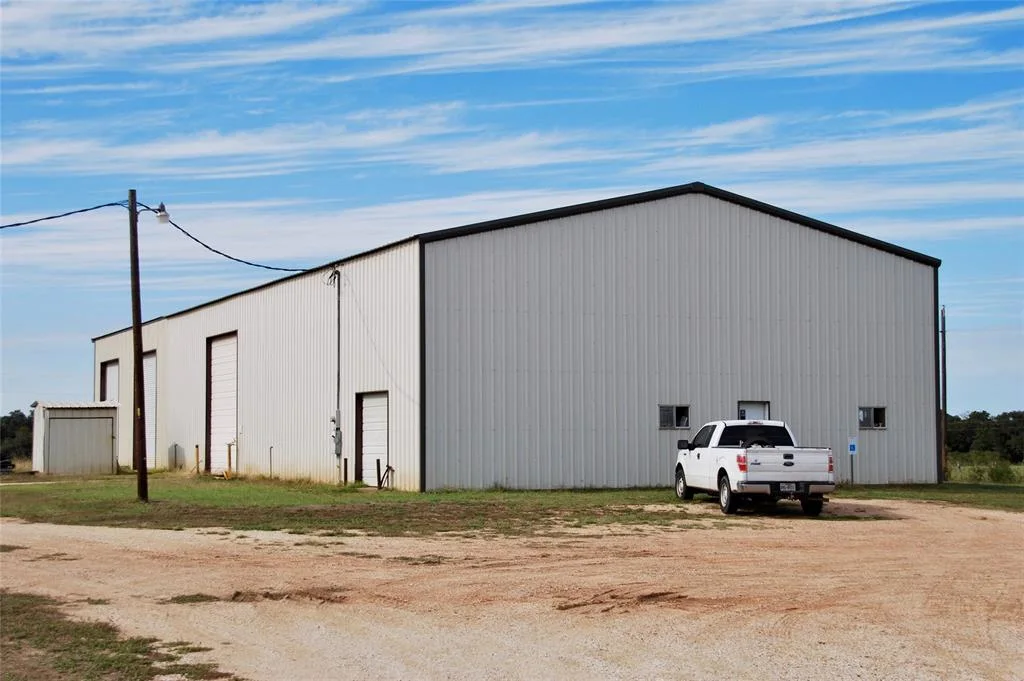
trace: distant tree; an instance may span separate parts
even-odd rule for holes
[[[32,440],[33,420],[31,414],[27,415],[17,409],[4,416],[0,417],[0,455],[4,461],[14,458],[24,458],[31,457],[32,451]]]
[[[1024,463],[1024,411],[1012,411],[1003,413],[994,417],[985,411],[975,411],[960,416],[947,414],[947,449],[952,452],[989,451],[997,452],[1001,457],[1013,463]]]

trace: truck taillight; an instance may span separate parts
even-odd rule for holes
[[[748,466],[747,455],[744,453],[740,453],[736,455],[736,462],[739,472],[748,472]]]
[[[834,470],[834,464],[833,455],[829,453],[828,460],[828,472],[833,474]]]

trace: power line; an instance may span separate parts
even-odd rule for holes
[[[168,218],[167,222],[177,229],[186,236],[208,250],[223,257],[236,262],[247,265],[268,270],[287,272],[304,272],[309,271],[308,268],[287,268],[271,266],[253,262],[232,256],[208,245]]]
[[[0,225],[0,229],[4,229],[28,225],[56,219],[109,207],[117,206],[126,207],[125,202],[115,202],[107,203],[87,208],[81,209],[21,222]]]
[[[157,214],[187,237],[206,249],[229,260],[253,267],[274,271],[291,272],[307,272],[309,268],[286,268],[261,264],[232,256],[209,245],[193,235],[169,218],[164,210],[162,203],[159,211],[143,203],[137,203],[147,211]],[[125,201],[109,203],[21,222],[7,224],[0,226],[1,229],[23,226],[56,219],[109,207],[118,206],[128,208]]]

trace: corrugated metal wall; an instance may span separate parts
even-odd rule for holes
[[[178,460],[194,466],[194,447],[199,444],[201,461],[205,459],[207,338],[231,332],[238,332],[238,444],[235,464],[243,475],[269,474],[272,460],[274,476],[331,481],[340,479],[331,435],[336,393],[336,289],[327,282],[328,272],[316,272],[261,288],[145,326],[147,349],[157,349],[158,383],[157,466],[164,467],[177,451]],[[419,243],[411,242],[342,264],[341,404],[344,456],[348,457],[352,479],[356,392],[388,391],[391,396],[390,444],[395,488],[419,489]],[[95,366],[109,359],[120,359],[120,396],[131,396],[131,334],[127,331],[96,340]],[[121,463],[131,463],[131,418],[121,418]],[[130,410],[131,399],[120,400]]]
[[[504,486],[518,488],[669,486],[676,438],[692,436],[703,421],[736,416],[738,400],[769,400],[772,417],[789,421],[804,444],[832,447],[837,453],[838,477],[848,479],[847,438],[859,435],[856,481],[880,483],[936,481],[934,268],[705,195],[684,196],[425,244],[426,348],[426,479],[428,488]],[[658,430],[658,404],[690,404],[691,430]],[[857,406],[886,406],[889,427],[881,431],[858,431]]]
[[[101,376],[100,369],[102,363],[114,359],[118,360],[117,393],[120,405],[117,422],[117,459],[120,466],[132,467],[133,429],[132,407],[134,399],[133,394],[134,363],[132,353],[132,336],[129,330],[124,332],[104,337],[94,342],[94,399],[99,401]],[[160,319],[145,325],[143,329],[143,353],[157,350],[158,346],[163,347],[163,343],[166,320]],[[162,362],[162,353],[157,351],[157,385],[163,385],[165,380],[165,367]],[[156,467],[167,467],[167,454],[158,447],[156,454]],[[162,439],[162,431],[165,425],[159,415],[156,422],[158,446]]]

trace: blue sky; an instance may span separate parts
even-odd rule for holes
[[[288,267],[316,265],[424,231],[699,180],[941,258],[940,295],[949,315],[949,411],[1024,409],[1024,4],[1003,2],[932,4],[867,0],[603,3],[514,0],[476,4],[426,3],[192,2],[188,0],[44,1],[0,2],[3,224],[124,199],[132,187],[146,204],[166,203],[175,221],[214,246],[244,259]],[[6,231],[1,236],[2,412],[26,408],[34,400],[92,399],[92,337],[130,324],[127,215],[120,207]],[[147,214],[140,218],[144,317],[151,318],[267,281],[273,275],[216,258]]]

